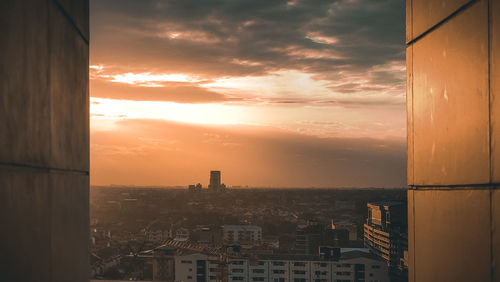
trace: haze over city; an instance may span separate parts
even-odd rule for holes
[[[196,182],[208,183],[207,172],[214,169],[223,171],[224,182],[229,185],[288,187],[396,187],[405,185],[406,169],[404,3],[400,1],[182,1],[121,1],[91,1],[90,88],[91,184],[96,185],[185,186]]]

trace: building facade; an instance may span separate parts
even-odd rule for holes
[[[500,0],[439,0],[407,0],[406,31],[407,99],[407,152],[408,160],[407,181],[411,188],[408,193],[409,281],[500,281],[500,195],[498,187],[500,180],[500,117],[500,54]]]
[[[175,281],[222,281],[222,275],[226,275],[223,281],[238,281],[251,282],[255,281],[274,282],[334,282],[355,281],[380,282],[389,280],[386,264],[371,254],[358,251],[342,253],[340,259],[334,261],[321,259],[316,256],[278,255],[263,255],[256,259],[236,258],[229,258],[225,264],[219,263],[216,257],[199,254],[180,255],[175,258],[176,268]]]
[[[0,235],[0,280],[12,282],[29,282],[88,281],[90,271],[89,262],[89,74],[89,0],[56,0],[36,1],[1,0],[0,5],[0,30],[2,34],[0,49],[0,221],[3,231]]]
[[[396,201],[384,201],[382,202],[373,202],[367,204],[368,210],[368,216],[364,228],[364,241],[365,247],[370,249],[370,251],[381,258],[386,261],[388,266],[392,268],[397,268],[400,264],[401,259],[404,258],[404,252],[408,246],[406,237],[407,229],[407,208],[405,203]]]
[[[244,225],[223,225],[223,238],[225,243],[230,244],[249,244],[251,245],[256,244],[260,244],[262,240],[262,228],[258,226]]]
[[[198,281],[221,281],[223,280],[221,275],[227,275],[223,270],[225,266],[220,263],[218,257],[198,253],[191,252],[175,256],[175,281],[181,282]]]

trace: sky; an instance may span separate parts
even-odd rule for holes
[[[404,0],[294,0],[284,1],[262,0],[91,0],[90,81],[90,97],[91,185],[184,186],[197,183],[208,185],[210,170],[222,170],[222,182],[230,186],[285,187],[401,187],[405,185],[406,152]]]

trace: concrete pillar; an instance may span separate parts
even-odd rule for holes
[[[89,185],[88,57],[89,48],[88,0],[1,0],[0,5],[0,235],[0,280],[12,282],[47,281],[88,281]]]
[[[409,237],[409,281],[500,281],[500,192],[498,188],[500,181],[500,64],[500,0],[407,0],[407,25],[406,29],[407,57],[408,183],[411,187],[408,193]]]

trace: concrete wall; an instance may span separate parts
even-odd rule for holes
[[[88,70],[89,31],[88,26],[88,0],[1,0],[0,5],[0,230],[0,280],[12,282],[21,281],[88,281],[89,169]]]
[[[407,0],[407,25],[406,29],[407,59],[408,169],[408,183],[412,188],[408,193],[409,233],[409,281],[500,281],[500,192],[497,187],[500,182],[500,44],[500,0]]]

